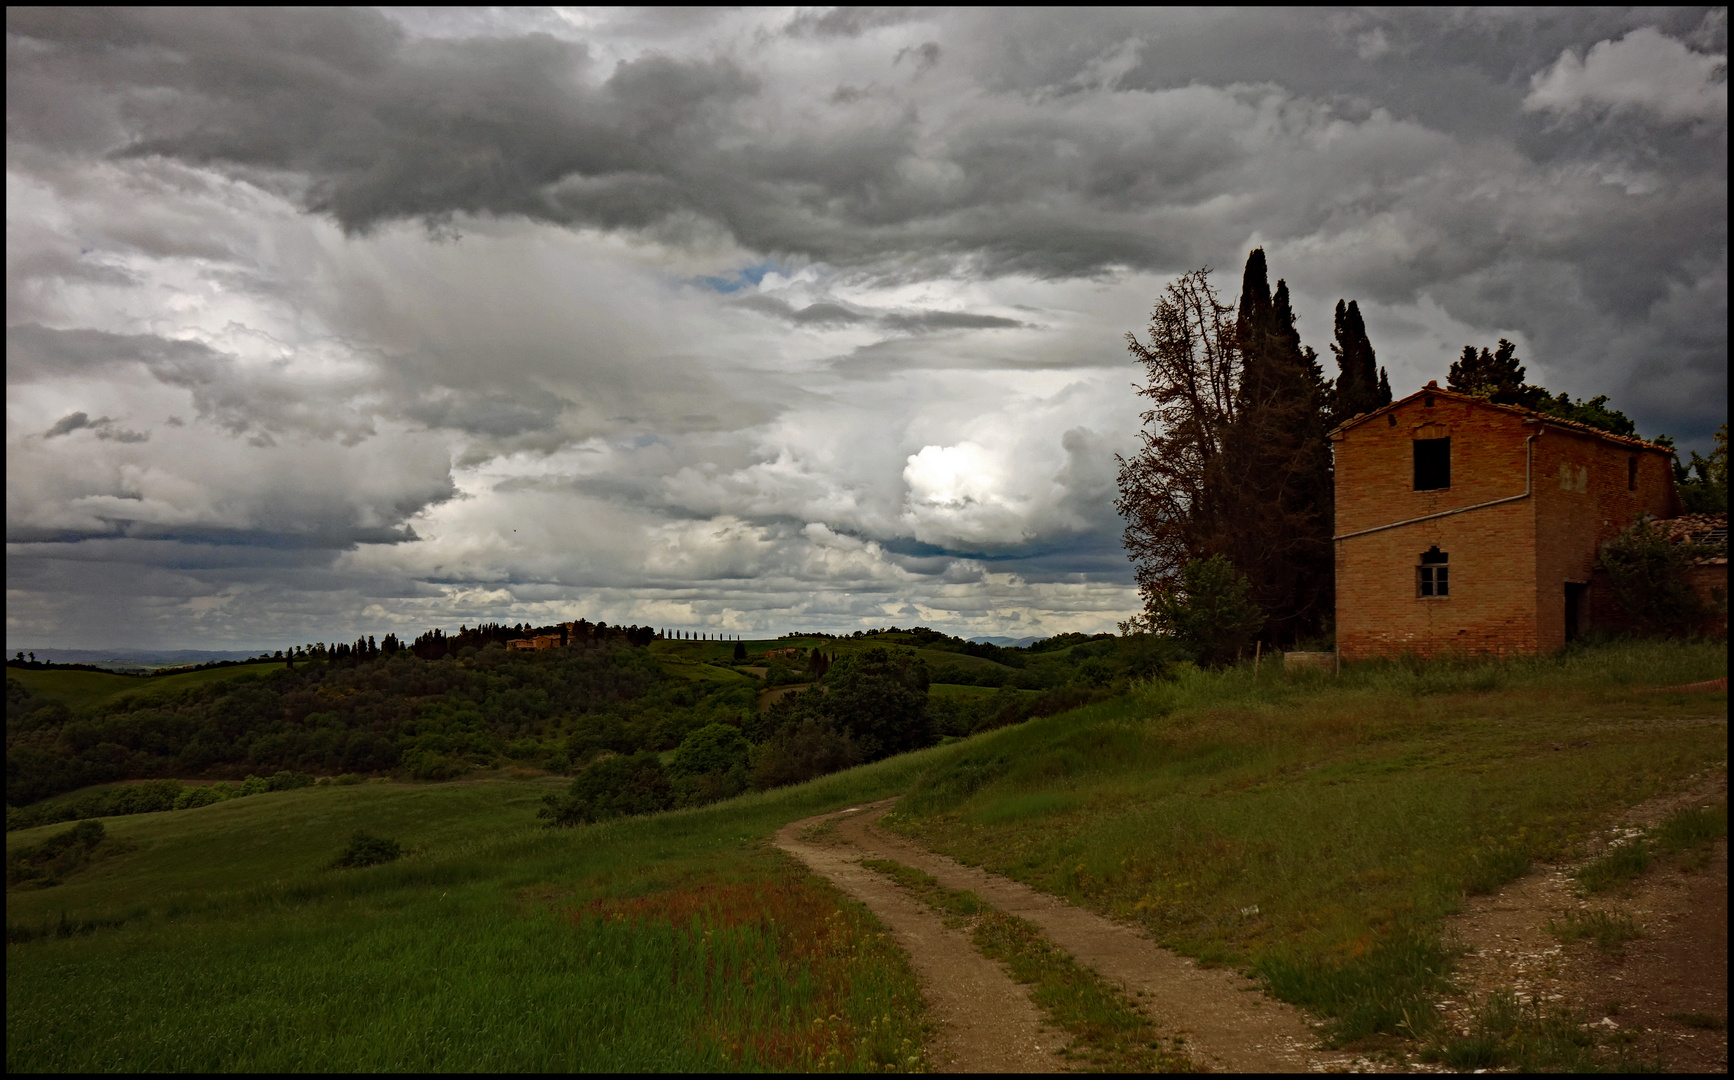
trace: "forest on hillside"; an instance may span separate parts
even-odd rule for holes
[[[170,778],[229,781],[245,777],[379,775],[425,780],[449,779],[479,768],[516,766],[581,777],[586,769],[620,757],[609,769],[667,774],[650,783],[662,805],[690,803],[800,780],[935,741],[1085,704],[1165,669],[1173,657],[1155,640],[1069,635],[1020,650],[967,642],[924,628],[882,630],[835,642],[820,638],[770,659],[718,653],[701,665],[625,631],[574,635],[567,647],[528,652],[505,648],[506,627],[452,639],[426,636],[414,647],[387,640],[295,652],[296,664],[165,692],[122,694],[78,710],[9,676],[7,686],[7,803],[17,809],[91,785]],[[177,794],[159,786],[151,799],[94,794],[130,811],[169,808]],[[999,686],[998,693],[931,695],[932,684]],[[795,689],[760,708],[761,689],[779,684]],[[54,812],[61,817],[107,813],[95,804]],[[31,823],[37,815],[12,811],[8,822]]]

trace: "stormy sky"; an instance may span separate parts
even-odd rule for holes
[[[1334,303],[1356,298],[1399,395],[1443,374],[1462,346],[1514,339],[1534,381],[1576,395],[1608,394],[1641,428],[1700,448],[1727,413],[1727,47],[1724,9],[1473,12],[820,9],[729,11],[111,11],[10,9],[7,14],[7,647],[257,648],[492,620],[540,623],[578,617],[744,635],[919,623],[969,636],[1106,630],[1138,606],[1113,509],[1115,454],[1133,450],[1139,410],[1124,342],[1170,277],[1208,264],[1231,295],[1248,249],[1261,244],[1296,296],[1303,340],[1327,357]]]

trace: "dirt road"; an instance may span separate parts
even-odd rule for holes
[[[837,814],[789,824],[777,833],[776,844],[869,908],[888,927],[894,939],[909,955],[938,1028],[929,1050],[931,1067],[938,1072],[1055,1072],[1061,1067],[1057,1054],[1064,1038],[1043,1023],[1043,1017],[1026,993],[999,965],[977,954],[966,935],[946,928],[937,914],[884,877],[859,865],[861,849],[802,840],[803,833]]]
[[[927,872],[947,888],[972,890],[992,907],[1035,923],[1050,940],[1106,979],[1125,988],[1165,1034],[1184,1034],[1186,1051],[1203,1067],[1223,1071],[1290,1072],[1347,1065],[1351,1056],[1320,1054],[1309,1049],[1317,1039],[1300,1012],[1260,994],[1255,985],[1229,971],[1204,969],[1154,944],[1135,930],[998,875],[960,864],[874,826],[893,799],[795,823],[778,833],[777,843],[872,909],[910,953],[941,1030],[934,1066],[947,1072],[1059,1067],[1039,1017],[1024,991],[997,966],[975,954],[963,932],[947,930],[937,916],[881,876],[858,865],[863,857],[891,859]],[[1018,1064],[1003,1063],[1005,1055],[1040,1047]]]

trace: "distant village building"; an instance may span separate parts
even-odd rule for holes
[[[1555,650],[1587,630],[1608,601],[1595,595],[1598,548],[1645,514],[1667,520],[1679,512],[1669,449],[1528,410],[1439,389],[1431,382],[1425,389],[1339,426],[1333,433],[1335,467],[1336,634],[1343,660],[1401,653],[1535,653]],[[1719,570],[1726,588],[1726,559]]]
[[[510,640],[507,644],[509,649],[524,651],[539,651],[560,648],[562,643],[561,635],[556,634],[549,635],[539,635],[529,638],[521,638]]]

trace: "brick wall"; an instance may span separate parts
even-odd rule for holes
[[[1537,616],[1537,647],[1542,651],[1556,650],[1566,643],[1566,583],[1588,586],[1580,615],[1579,632],[1591,629],[1599,606],[1594,573],[1600,545],[1630,525],[1644,511],[1662,519],[1675,513],[1674,488],[1670,463],[1664,453],[1612,443],[1587,435],[1547,427],[1536,443],[1536,482],[1537,556],[1534,587]],[[1636,490],[1629,488],[1630,463],[1635,457],[1638,470]]]
[[[1339,648],[1347,659],[1411,651],[1417,653],[1531,651],[1535,648],[1533,508],[1522,500],[1337,541],[1337,632]],[[1533,430],[1510,413],[1439,393],[1430,408],[1420,396],[1343,433],[1336,442],[1336,533],[1340,535],[1524,493],[1525,439]],[[1451,437],[1451,487],[1433,491],[1414,491],[1413,440]],[[1448,598],[1418,598],[1415,573],[1422,553],[1435,545],[1449,557],[1451,589]]]
[[[1598,545],[1645,511],[1667,517],[1676,503],[1666,454],[1567,431],[1476,400],[1441,391],[1413,396],[1335,435],[1336,508],[1337,636],[1345,659],[1402,653],[1530,653],[1560,648],[1566,636],[1566,582],[1589,583]],[[1451,486],[1435,491],[1414,491],[1414,439],[1451,437]],[[1417,595],[1416,570],[1422,553],[1435,546],[1449,557],[1450,596],[1426,599]],[[1527,440],[1534,437],[1533,491],[1531,497],[1358,536],[1345,534],[1524,494]],[[1588,629],[1595,600],[1586,593],[1579,628]],[[1637,491],[1628,490],[1628,458],[1638,458]]]

